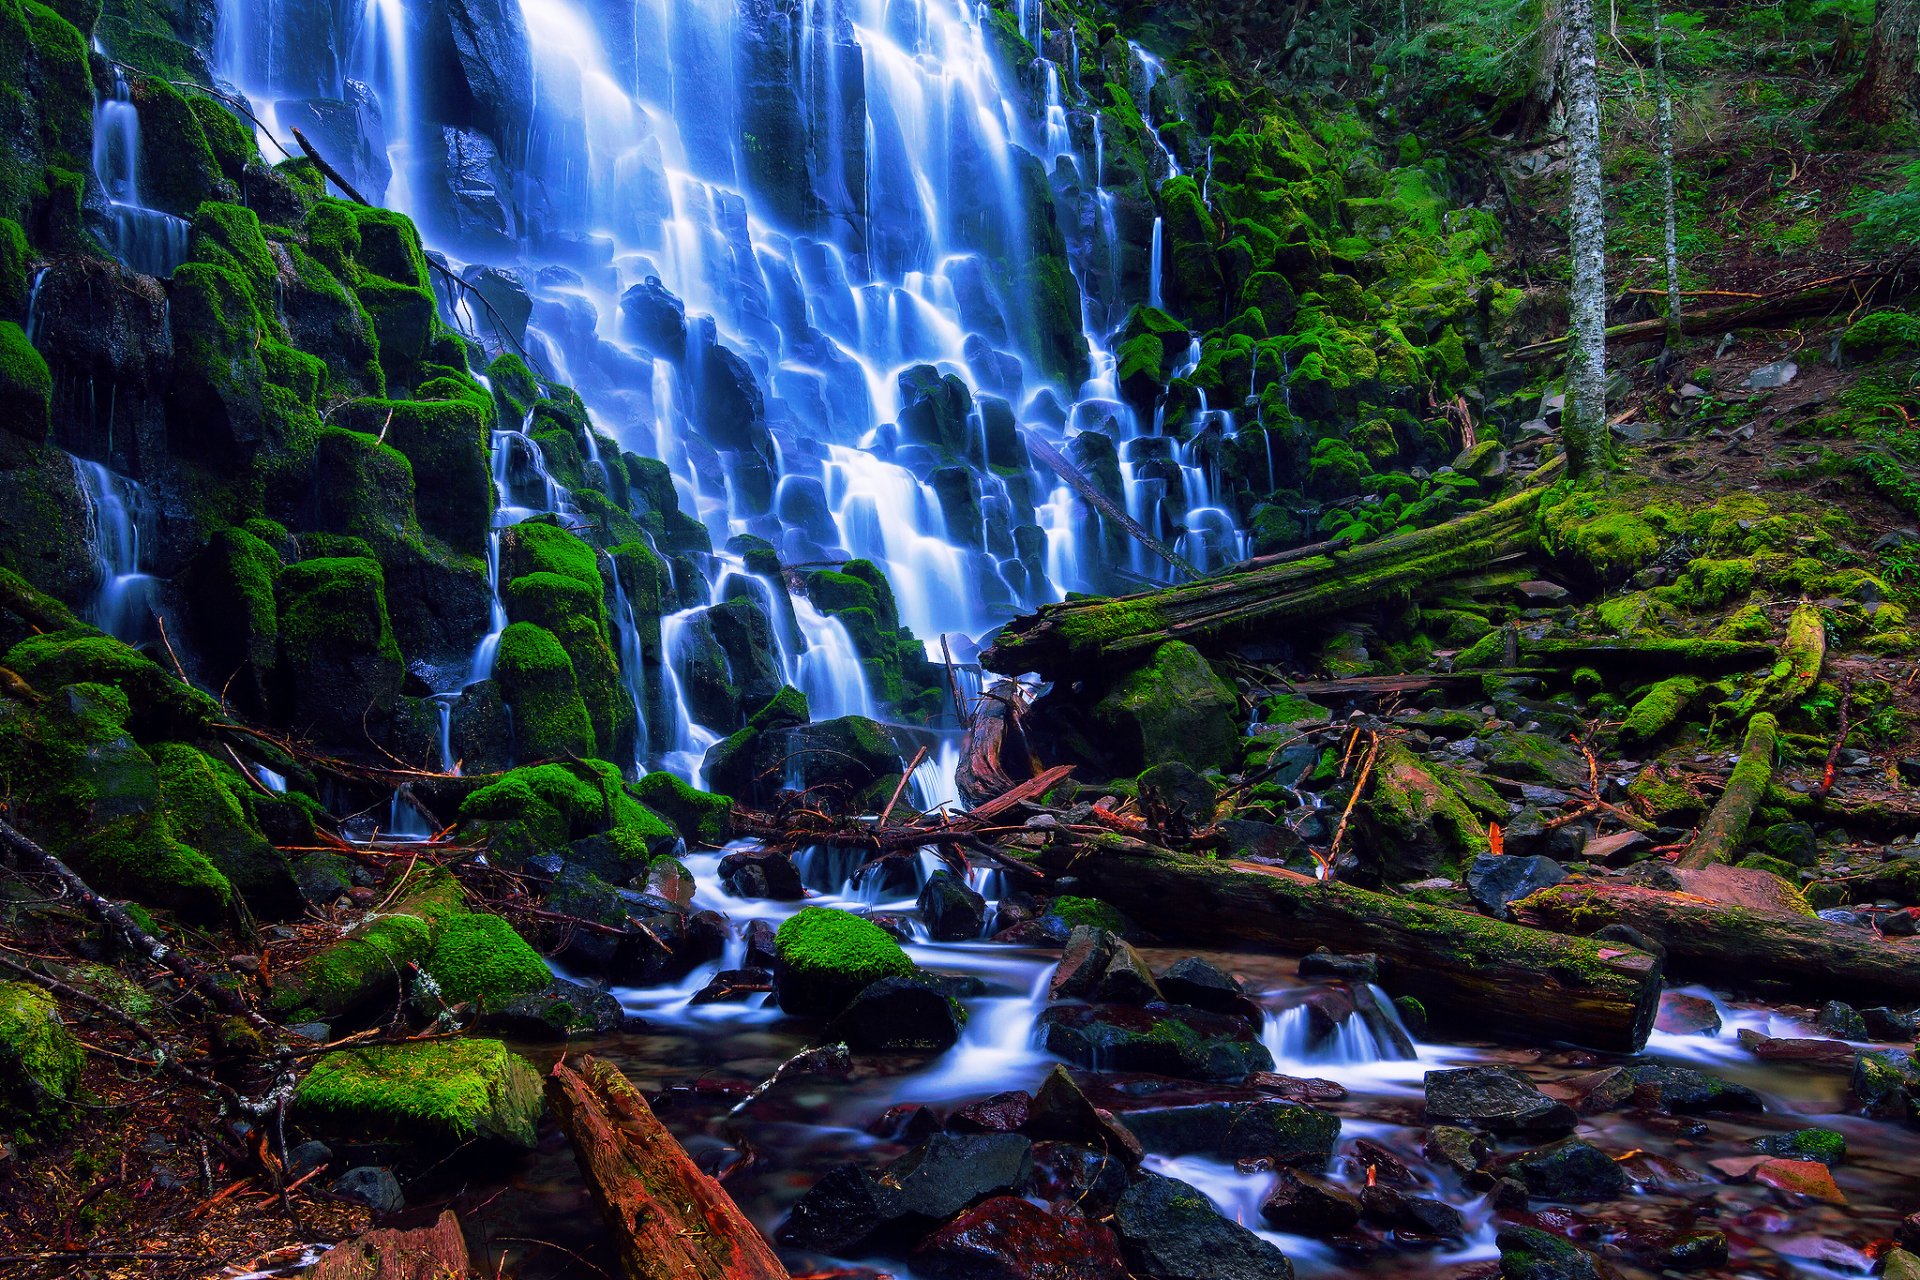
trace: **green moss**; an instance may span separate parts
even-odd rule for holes
[[[1623,740],[1631,742],[1647,742],[1659,737],[1678,720],[1688,704],[1699,696],[1705,685],[1696,677],[1681,675],[1659,682],[1638,699],[1622,723],[1621,734]]]
[[[1847,1144],[1845,1136],[1837,1131],[1821,1128],[1805,1128],[1782,1134],[1767,1135],[1755,1140],[1755,1146],[1764,1153],[1783,1156],[1807,1158],[1829,1166],[1841,1163],[1846,1155]]]
[[[304,560],[283,570],[279,582],[280,613],[279,626],[282,647],[294,669],[308,668],[318,659],[349,654],[362,654],[398,664],[402,657],[389,620],[383,571],[377,561],[360,557],[324,558]]]
[[[776,935],[776,952],[781,963],[788,971],[809,977],[821,977],[858,989],[882,978],[910,974],[914,966],[896,941],[875,924],[842,910],[807,906],[783,922]]]
[[[301,1122],[364,1136],[387,1137],[447,1146],[479,1139],[531,1149],[542,1104],[540,1075],[531,1065],[497,1040],[461,1039],[338,1051],[321,1059],[295,1089],[294,1110]]]
[[[1233,765],[1239,749],[1238,698],[1232,687],[1217,675],[1195,648],[1182,642],[1170,641],[1157,648],[1148,664],[1122,677],[1094,708],[1094,721],[1108,736],[1103,746],[1118,771],[1133,774],[1151,763],[1178,760],[1200,769]]]
[[[229,182],[237,185],[242,181],[249,166],[257,162],[259,157],[252,129],[244,123],[221,101],[206,94],[187,94],[187,104],[197,120],[219,172]]]
[[[72,1119],[74,1097],[85,1062],[80,1044],[62,1020],[54,998],[40,987],[23,981],[0,984],[0,1120],[17,1129],[38,1134],[64,1131]]]
[[[1696,611],[1720,607],[1751,590],[1756,579],[1756,568],[1753,559],[1715,559],[1702,557],[1690,562],[1672,586],[1658,589],[1658,596],[1681,607]]]
[[[7,431],[36,443],[44,442],[50,433],[51,417],[52,378],[45,361],[29,342],[20,326],[10,321],[0,321],[0,423]]]
[[[0,217],[0,316],[23,316],[29,300],[33,255],[21,225],[11,219]]]
[[[213,152],[199,116],[186,98],[163,78],[142,76],[133,83],[132,98],[139,116],[143,146],[140,158],[140,192],[143,203],[180,216],[192,215],[203,201],[220,196],[229,184]]]
[[[213,759],[193,746],[164,742],[149,751],[158,770],[161,810],[173,836],[205,854],[258,917],[282,918],[299,913],[304,903],[285,859],[261,831],[252,814],[250,785],[229,765]]]
[[[493,1003],[546,986],[553,976],[542,959],[504,918],[487,914],[460,914],[446,921],[428,956],[425,967],[438,986],[441,999],[452,1006],[476,1000]]]
[[[1049,907],[1049,914],[1058,917],[1071,928],[1088,927],[1106,930],[1117,935],[1126,936],[1131,930],[1131,924],[1124,914],[1110,904],[1094,898],[1066,895],[1053,899]]]
[[[670,825],[626,790],[617,768],[599,760],[574,764],[548,764],[515,769],[469,795],[459,811],[462,820],[492,823],[490,847],[496,861],[513,864],[532,854],[552,851],[589,836],[613,832],[639,844],[638,858],[643,861],[648,852],[664,852],[679,837]]]
[[[1880,310],[1871,313],[1852,324],[1843,335],[1843,345],[1849,355],[1871,357],[1902,351],[1920,349],[1920,316],[1900,311]]]
[[[513,712],[515,740],[521,757],[534,759],[568,755],[589,756],[595,753],[595,729],[576,679],[574,667],[565,648],[551,632],[528,622],[515,622],[502,633],[493,675]]]
[[[222,714],[217,703],[123,642],[85,626],[30,636],[10,649],[3,664],[40,690],[50,693],[64,685],[90,683],[111,686],[125,699],[131,725],[141,737],[195,737]]]
[[[466,914],[459,885],[445,872],[437,868],[412,874],[386,910],[367,919],[347,935],[301,963],[295,971],[281,975],[271,1000],[272,1007],[296,1020],[306,1017],[328,1018],[353,1012],[378,1002],[397,1002],[406,992],[410,966],[425,962],[447,921]]]
[[[731,838],[733,802],[729,797],[699,790],[666,771],[655,771],[645,775],[632,785],[632,790],[646,805],[675,826],[684,839],[714,847],[722,846]]]

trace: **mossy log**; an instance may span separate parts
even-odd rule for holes
[[[376,1229],[338,1245],[323,1256],[309,1274],[309,1280],[462,1280],[474,1274],[462,1230],[453,1210],[444,1210],[432,1226],[411,1230]]]
[[[1871,931],[1808,917],[1759,911],[1686,894],[1628,885],[1564,884],[1536,892],[1512,907],[1515,917],[1534,926],[1587,935],[1609,925],[1626,925],[1667,948],[1668,963],[1677,974],[1742,984],[1762,981],[1783,983],[1812,997],[1830,998],[1837,992],[1910,1001],[1920,998],[1920,940],[1885,938]]]
[[[1744,839],[1752,818],[1772,780],[1778,725],[1774,716],[1764,712],[1752,717],[1742,747],[1740,759],[1730,776],[1724,792],[1702,824],[1693,842],[1677,861],[1681,868],[1696,869],[1730,861]]]
[[[1804,698],[1817,684],[1826,657],[1826,633],[1824,620],[1817,605],[1804,601],[1795,610],[1789,622],[1787,635],[1773,671],[1738,704],[1737,711],[1742,714],[1756,710],[1786,708]]]
[[[602,1210],[627,1280],[787,1280],[788,1274],[769,1245],[715,1179],[701,1172],[631,1083],[615,1066],[587,1057],[574,1067],[560,1061],[549,1076],[548,1091],[555,1115],[571,1143],[590,1192]]]
[[[1088,843],[1058,843],[1043,858],[1050,869],[1075,876],[1079,889],[1140,920],[1151,921],[1156,934],[1172,943],[1209,944],[1226,937],[1300,954],[1322,946],[1345,952],[1373,952],[1383,960],[1383,982],[1397,995],[1414,996],[1437,1018],[1475,1027],[1476,1033],[1524,1043],[1563,1041],[1608,1051],[1633,1052],[1644,1046],[1655,1016],[1662,983],[1658,959],[1632,948],[1567,937],[1254,864],[1212,861],[1113,835]]]
[[[1184,641],[1204,650],[1291,619],[1320,617],[1385,599],[1410,597],[1450,577],[1482,569],[1506,555],[1535,547],[1530,515],[1540,496],[1536,486],[1453,521],[1376,542],[1256,568],[1245,568],[1173,588],[1112,599],[1077,600],[1051,605],[1009,623],[981,659],[988,669],[1010,675],[1033,671],[1052,678],[1083,675],[1090,669],[1137,666],[1166,641]]]

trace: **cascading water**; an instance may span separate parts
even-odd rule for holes
[[[127,81],[115,63],[111,96],[99,99],[95,105],[92,162],[95,175],[105,195],[112,242],[116,256],[132,270],[146,275],[167,276],[186,258],[189,224],[183,219],[143,204],[140,179],[142,138],[139,115]]]
[[[136,482],[116,474],[100,463],[73,458],[74,472],[86,502],[90,545],[95,559],[98,586],[87,616],[98,628],[130,644],[147,639],[152,617],[152,594],[155,578],[141,570],[141,510],[144,494]]]

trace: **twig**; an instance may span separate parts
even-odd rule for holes
[[[927,755],[927,749],[923,744],[917,750],[893,791],[888,802],[881,812],[877,825],[882,828],[886,826],[893,810],[900,799],[914,772]]]

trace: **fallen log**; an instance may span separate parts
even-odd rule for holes
[[[458,1221],[452,1210],[444,1210],[432,1226],[413,1230],[376,1229],[340,1244],[321,1257],[308,1276],[308,1280],[463,1280],[473,1274],[469,1253]]]
[[[1804,698],[1817,683],[1826,655],[1826,631],[1819,607],[1804,600],[1790,617],[1787,636],[1779,652],[1779,658],[1772,672],[1736,705],[1736,714],[1744,715],[1756,710],[1786,708]]]
[[[1416,997],[1436,1019],[1473,1027],[1478,1034],[1524,1042],[1561,1041],[1609,1051],[1634,1052],[1644,1045],[1656,1015],[1661,985],[1660,963],[1648,953],[1527,928],[1265,866],[1192,857],[1115,835],[1087,842],[1059,841],[1041,857],[1051,870],[1076,877],[1079,892],[1091,894],[1150,924],[1156,934],[1172,943],[1205,944],[1227,937],[1301,955],[1323,945],[1339,952],[1374,952],[1383,960],[1383,982],[1396,994]]]
[[[1726,788],[1699,829],[1692,843],[1676,862],[1682,868],[1697,869],[1729,861],[1744,840],[1753,815],[1772,780],[1778,724],[1774,716],[1765,712],[1753,716],[1743,743],[1739,761],[1728,780]]]
[[[1536,926],[1587,935],[1607,925],[1627,925],[1667,948],[1668,963],[1677,973],[1739,984],[1760,981],[1784,983],[1811,996],[1879,996],[1891,999],[1920,999],[1920,940],[1884,938],[1870,931],[1803,916],[1759,911],[1690,895],[1628,885],[1563,884],[1534,893],[1513,906],[1514,917]]]
[[[1192,564],[1152,535],[1120,508],[1077,467],[1037,435],[1028,435],[1028,451],[1062,478],[1107,520],[1189,578],[1199,578],[1201,574]]]
[[[980,806],[1013,789],[1022,780],[1032,777],[1036,771],[1021,721],[1026,701],[1019,685],[1012,681],[999,681],[976,702],[963,734],[955,780],[959,793],[971,808]]]
[[[716,1180],[703,1173],[653,1113],[642,1095],[615,1066],[589,1057],[581,1059],[577,1069],[563,1061],[555,1065],[548,1081],[548,1096],[560,1125],[569,1138],[589,1191],[602,1210],[627,1280],[788,1280],[788,1274],[767,1242]]]
[[[1075,600],[1046,606],[1007,625],[980,659],[987,669],[1011,675],[1033,671],[1050,678],[1077,677],[1094,667],[1139,665],[1162,643],[1178,639],[1203,648],[1291,619],[1319,617],[1388,598],[1405,598],[1447,577],[1480,569],[1509,554],[1536,546],[1530,517],[1544,480],[1558,471],[1557,461],[1535,472],[1536,484],[1484,509],[1432,527],[1369,543],[1254,569],[1237,570],[1164,590],[1109,599]]]

